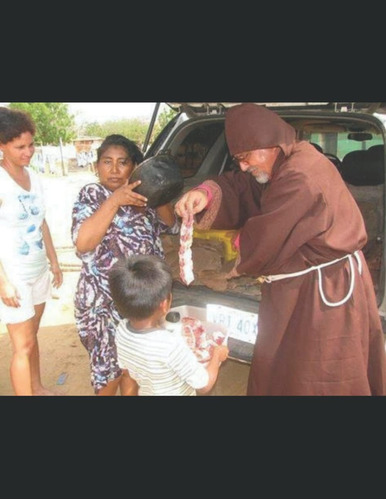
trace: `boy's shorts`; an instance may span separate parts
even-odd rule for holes
[[[20,308],[14,308],[6,306],[0,298],[0,321],[6,324],[16,324],[24,322],[34,317],[35,315],[35,310],[34,306],[40,305],[46,303],[51,296],[52,292],[51,279],[50,271],[48,269],[42,276],[36,279],[28,281],[13,281],[12,283],[16,288],[21,299],[19,300],[20,304]]]

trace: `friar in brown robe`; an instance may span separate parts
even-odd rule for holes
[[[231,155],[239,159],[240,171],[227,173],[215,179],[207,181],[194,192],[187,193],[176,206],[182,217],[187,210],[194,211],[202,229],[239,229],[240,257],[232,276],[247,275],[263,277],[262,296],[259,311],[259,329],[248,385],[248,395],[328,396],[349,395],[386,395],[386,359],[384,339],[372,280],[362,250],[368,240],[362,214],[335,166],[309,143],[296,140],[296,131],[274,112],[249,102],[228,110],[226,121],[226,136]],[[258,162],[253,161],[257,149],[262,153],[276,151],[269,179],[258,177]],[[198,192],[206,194],[207,206],[202,206],[194,197]]]

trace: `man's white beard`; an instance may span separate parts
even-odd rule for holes
[[[257,182],[260,184],[267,184],[270,180],[270,178],[268,174],[264,172],[262,172],[255,176],[256,183]]]

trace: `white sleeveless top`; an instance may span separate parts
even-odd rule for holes
[[[26,191],[13,180],[5,169],[0,166],[0,260],[9,279],[20,278],[27,280],[37,278],[48,269],[48,261],[42,235],[42,224],[45,218],[44,192],[40,179],[34,171],[28,168],[31,184],[31,191]]]

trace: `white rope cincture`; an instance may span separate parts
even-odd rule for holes
[[[354,267],[353,256],[357,259],[359,274],[362,275],[362,263],[358,250],[352,255],[347,255],[344,257],[318,266],[314,266],[303,271],[289,274],[274,275],[268,276],[262,276],[257,280],[261,283],[270,283],[290,278],[299,277],[314,271],[318,272],[319,289],[320,295],[325,305],[332,307],[338,307],[345,304],[351,297],[353,293],[355,285],[355,271]],[[348,258],[350,264],[351,280],[349,291],[346,297],[339,302],[333,303],[328,301],[324,293],[322,279],[322,269],[333,265]]]

